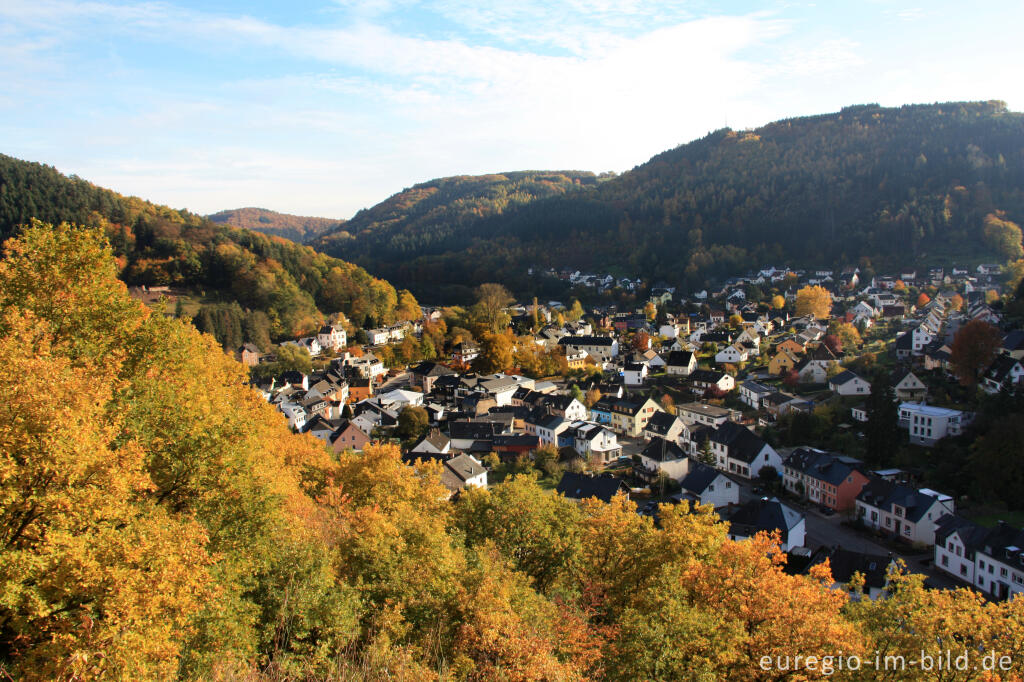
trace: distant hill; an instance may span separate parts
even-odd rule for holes
[[[298,243],[303,243],[324,233],[338,228],[343,224],[344,220],[317,217],[299,216],[277,212],[261,208],[248,207],[221,211],[206,217],[216,223],[226,224],[288,239]]]
[[[1011,221],[1024,221],[1024,115],[1008,111],[1001,101],[884,107],[869,105],[849,107],[833,114],[784,120],[749,131],[722,130],[658,155],[623,175],[601,182],[591,174],[555,175],[549,189],[544,173],[452,178],[417,185],[356,216],[339,230],[314,240],[317,248],[341,254],[431,301],[463,298],[480,281],[502,281],[524,295],[538,284],[525,274],[530,266],[568,267],[635,274],[693,289],[710,277],[734,274],[766,263],[800,266],[870,263],[879,268],[941,260],[997,257],[998,240],[985,237],[985,216],[1002,210]]]
[[[100,227],[106,231],[119,264],[121,279],[131,285],[167,285],[189,290],[207,303],[196,318],[207,321],[207,328],[228,348],[245,339],[266,347],[272,338],[291,337],[314,329],[328,313],[341,312],[360,324],[368,318],[384,323],[395,319],[399,295],[388,282],[374,278],[362,268],[281,238],[219,224],[201,216],[151,203],[135,197],[125,197],[74,176],[64,176],[52,167],[0,155],[0,240],[4,240],[34,218],[53,225],[65,222]]]

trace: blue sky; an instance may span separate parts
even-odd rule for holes
[[[795,2],[695,2],[648,0],[427,0],[137,2],[52,0],[1,0],[0,5],[0,153],[49,164],[120,192],[203,213],[251,205],[289,212],[343,218],[415,183],[442,176],[533,169],[628,170],[651,156],[726,125],[743,129],[785,117],[834,111],[848,104],[878,102],[884,105],[971,99],[1003,99],[1015,110],[1024,109],[1024,48],[1017,34],[1024,21],[1024,2],[1015,1],[899,3],[882,0]]]

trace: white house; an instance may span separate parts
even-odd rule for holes
[[[743,381],[739,386],[739,393],[741,401],[754,409],[761,409],[761,400],[772,393],[778,391],[773,387],[768,386],[752,380]]]
[[[685,451],[674,442],[657,437],[652,439],[639,455],[641,462],[649,477],[656,480],[662,474],[675,481],[679,481],[688,474],[690,461],[687,457]]]
[[[648,365],[641,363],[625,363],[623,371],[623,377],[624,383],[628,386],[640,386],[644,384],[648,375]]]
[[[339,325],[324,325],[319,331],[316,337],[322,349],[329,349],[333,351],[338,351],[344,349],[347,344],[347,332]]]
[[[741,540],[749,538],[760,532],[779,531],[782,551],[788,551],[805,545],[806,527],[804,515],[795,509],[784,504],[776,498],[755,498],[728,515],[730,539]]]
[[[474,487],[487,488],[487,470],[479,460],[469,454],[462,454],[444,462],[444,466],[441,476],[441,481],[453,494],[465,488]]]
[[[871,385],[865,380],[861,378],[851,371],[846,370],[833,377],[829,382],[829,388],[835,393],[842,396],[866,396],[871,394]]]
[[[857,518],[867,527],[888,533],[905,541],[932,546],[935,541],[936,524],[943,515],[955,513],[955,504],[950,496],[925,488],[917,490],[905,484],[876,478],[868,483],[857,497],[855,504]]]
[[[685,499],[693,504],[710,505],[717,509],[723,508],[738,504],[740,485],[718,470],[695,461],[691,460],[688,474],[680,481],[681,491],[676,497],[681,500]]]
[[[783,469],[783,462],[778,452],[748,428],[733,422],[725,422],[716,428],[708,427],[706,435],[710,444],[716,467],[722,471],[749,479],[757,477],[763,468],[769,467],[781,473]],[[699,448],[702,443],[695,443],[690,446]]]
[[[911,443],[930,447],[942,438],[949,436],[959,436],[970,422],[972,415],[958,410],[931,406],[921,403],[904,402],[899,405],[899,423],[902,428],[908,429]]]
[[[576,421],[570,425],[573,439],[573,448],[581,455],[588,460],[595,460],[605,465],[621,456],[621,447],[618,443],[616,434],[602,425],[589,422]]]
[[[733,344],[719,351],[715,356],[715,361],[720,364],[725,363],[739,364],[748,360],[748,352],[745,348],[738,344]]]

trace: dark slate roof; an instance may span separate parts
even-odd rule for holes
[[[726,373],[719,371],[712,370],[696,369],[689,376],[690,380],[695,382],[716,383],[726,376]]]
[[[613,339],[611,337],[597,336],[569,336],[559,339],[558,344],[562,345],[585,346],[612,346]]]
[[[793,469],[819,480],[838,486],[842,484],[845,480],[856,468],[849,463],[842,461],[834,454],[810,448],[796,448],[785,462],[786,467]]]
[[[698,496],[702,494],[707,488],[721,473],[716,469],[701,463],[694,461],[690,463],[690,470],[688,474],[680,483],[683,490],[688,491]]]
[[[463,421],[454,421],[448,423],[449,434],[452,439],[489,439],[500,432],[501,425],[493,422]]]
[[[412,373],[426,377],[436,377],[452,375],[456,374],[453,370],[441,364],[428,361],[423,361],[411,370]]]
[[[1002,344],[1002,347],[1010,351],[1024,350],[1024,331],[1020,330],[1012,330],[1006,334]]]
[[[471,457],[463,454],[452,458],[445,462],[445,467],[450,470],[463,482],[486,471],[485,468]]]
[[[643,456],[655,461],[664,462],[675,461],[686,458],[686,453],[676,444],[659,437],[654,437],[642,452]]]
[[[664,436],[672,427],[679,418],[666,412],[658,411],[651,418],[645,428],[647,431]]]
[[[830,381],[830,383],[835,385],[840,386],[859,378],[855,373],[849,370],[846,370],[834,376]]]
[[[569,472],[565,472],[555,491],[569,498],[582,499],[594,497],[608,503],[620,490],[628,494],[628,488],[622,480],[607,474],[600,476],[590,476]]]
[[[894,504],[906,508],[905,518],[909,521],[916,523],[922,518],[935,502],[936,498],[919,491],[908,485],[889,481],[882,479],[872,479],[862,490],[856,499],[868,505],[891,512]]]
[[[784,504],[775,498],[760,498],[752,500],[738,508],[729,518],[730,531],[739,536],[748,537],[762,531],[770,532],[778,529],[781,533],[782,542],[788,541],[788,532],[798,524],[803,517],[800,513]]]
[[[866,587],[877,588],[883,588],[887,580],[887,569],[893,558],[888,556],[863,553],[844,549],[837,546],[817,556],[812,565],[821,564],[828,558],[834,581],[838,583],[849,583],[855,573],[861,573],[864,577]]]
[[[986,372],[986,378],[1001,383],[1005,381],[1019,361],[1011,356],[1005,355],[999,355],[993,362]]]
[[[712,430],[710,434],[710,440],[724,445],[729,448],[729,456],[751,464],[767,443],[743,425],[732,422],[725,422],[716,429]]]
[[[666,363],[669,366],[689,366],[693,355],[692,351],[671,351],[668,356]]]

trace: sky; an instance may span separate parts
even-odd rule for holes
[[[652,156],[726,126],[738,129],[873,101],[886,106],[956,100],[1005,100],[1012,110],[1024,110],[1023,2],[995,0],[972,3],[822,0],[818,3],[654,0],[351,0],[119,2],[107,0],[0,0],[0,153],[44,163],[120,192],[203,214],[245,206],[342,219],[418,182],[445,176],[533,169],[626,171]]]

